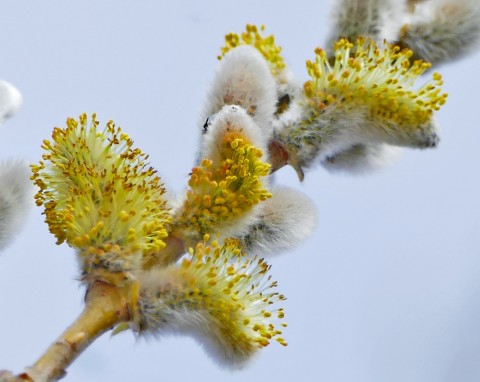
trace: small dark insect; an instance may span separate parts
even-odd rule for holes
[[[202,133],[204,134],[208,132],[208,126],[212,123],[208,120],[211,118],[207,118],[203,126],[203,128]]]

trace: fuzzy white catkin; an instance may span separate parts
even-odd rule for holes
[[[311,236],[315,229],[318,219],[316,206],[312,200],[302,193],[293,189],[285,187],[276,187],[271,190],[272,197],[260,204],[259,209],[258,221],[254,224],[250,226],[247,234],[240,237],[241,242],[244,245],[246,253],[263,255],[268,254],[273,254],[289,250],[295,248]]]
[[[319,120],[318,123],[327,125],[329,120],[335,122],[335,127],[325,140],[326,144],[324,150],[325,157],[334,155],[341,151],[349,149],[352,145],[361,144],[367,145],[372,144],[382,144],[384,143],[396,146],[416,148],[430,148],[434,147],[439,143],[438,128],[436,120],[432,118],[415,127],[403,128],[396,123],[385,119],[372,117],[366,108],[362,107],[347,109],[340,107],[330,107]]]
[[[15,234],[17,234],[24,222],[29,208],[33,203],[33,187],[30,178],[30,170],[27,164],[21,161],[10,161],[5,163],[0,163],[0,250],[4,249],[12,240]]]
[[[248,114],[246,110],[237,105],[224,105],[216,115],[208,129],[203,136],[200,151],[200,160],[206,158],[211,159],[215,166],[219,164],[222,159],[221,156],[223,140],[223,136],[228,132],[238,131],[240,135],[246,139],[251,144],[262,151],[263,155],[260,159],[266,163],[267,144],[266,137],[262,134],[261,129],[253,118]],[[217,229],[222,232],[222,237],[227,237],[240,235],[247,231],[249,225],[253,224],[256,221],[258,213],[258,204],[233,221],[225,222]],[[268,177],[264,176],[261,181],[265,186],[268,185]]]
[[[383,144],[373,144],[369,145],[357,144],[348,149],[326,158],[321,162],[322,166],[330,172],[342,172],[361,175],[384,168],[394,160],[402,150],[401,148]]]
[[[417,57],[435,65],[464,56],[480,45],[480,2],[476,0],[428,0],[417,3],[413,12],[408,16],[400,39],[402,43],[414,51]]]
[[[277,99],[276,84],[267,63],[261,54],[254,48],[250,46],[239,46],[227,53],[222,59],[206,98],[207,102],[202,113],[200,122],[203,127],[208,118],[221,110],[224,105],[238,105],[246,110],[260,127],[266,139],[270,137],[272,133],[269,122],[275,112]]]
[[[241,135],[248,139],[252,145],[262,150],[263,154],[267,152],[267,142],[266,138],[262,133],[261,129],[254,119],[248,113],[244,108],[238,105],[227,105],[222,107],[220,111],[216,115],[208,129],[203,136],[201,147],[201,157],[210,159],[215,163],[219,161],[220,146],[222,143],[222,137],[228,131],[239,131]]]
[[[272,304],[277,301],[278,293],[269,293],[268,289],[273,287],[273,282],[269,287],[262,280],[265,275],[255,264],[263,261],[236,258],[227,260],[222,253],[218,258],[208,256],[202,259],[192,258],[189,266],[173,264],[165,268],[154,269],[137,275],[142,287],[139,299],[139,314],[130,327],[139,335],[161,336],[171,334],[192,336],[220,366],[231,368],[240,368],[255,356],[260,349],[281,334],[275,327],[280,310],[272,309]],[[260,344],[262,337],[267,343]]]
[[[22,97],[20,92],[12,85],[6,81],[0,80],[0,124],[6,120],[14,115],[20,106],[22,102]]]
[[[406,10],[406,2],[402,0],[338,0],[335,5],[332,17],[333,23],[329,40],[328,48],[331,49],[334,42],[341,38],[355,39],[360,36],[369,37],[379,42],[386,38],[388,41],[396,40],[400,31]]]
[[[198,309],[188,303],[183,307],[178,304],[163,304],[161,298],[151,300],[151,305],[146,305],[144,299],[141,302],[142,317],[147,328],[140,333],[144,336],[148,335],[156,337],[172,335],[184,335],[192,337],[205,351],[215,361],[221,366],[232,368],[241,368],[249,358],[249,356],[242,357],[222,336],[218,331],[217,325],[207,311]],[[152,295],[163,289],[175,289],[178,282],[173,271],[174,265],[166,268],[153,270],[140,275],[143,293],[147,295]]]
[[[312,124],[312,129],[298,129],[296,119],[301,114],[302,110],[292,106],[279,120],[275,126],[276,136],[284,144],[293,139],[299,148],[290,162],[298,172],[298,168],[308,168],[318,163],[322,163],[331,170],[335,167],[356,171],[375,169],[383,155],[377,148],[388,145],[417,148],[426,148],[435,147],[439,141],[437,124],[434,119],[428,120],[416,128],[403,128],[392,122],[373,117],[369,113],[365,107],[346,108],[336,105],[330,105]],[[356,150],[350,151],[352,147],[369,147],[363,153]],[[338,158],[338,166],[328,166],[332,158]],[[296,131],[294,139],[289,137],[291,131]]]

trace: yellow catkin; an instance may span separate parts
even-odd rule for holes
[[[113,254],[119,256],[135,253],[149,253],[157,251],[165,246],[163,239],[167,236],[165,225],[170,219],[163,197],[165,191],[156,172],[146,161],[149,157],[137,148],[133,148],[133,141],[110,120],[105,129],[99,131],[96,115],[92,115],[90,125],[86,114],[82,114],[78,120],[69,117],[66,127],[53,129],[52,141],[45,140],[42,146],[45,151],[42,161],[37,165],[32,166],[33,172],[32,178],[39,189],[35,197],[37,205],[44,206],[46,221],[52,234],[57,238],[57,245],[65,241],[85,255],[95,255],[100,262]]]
[[[373,118],[387,121],[406,128],[419,126],[430,120],[434,111],[438,110],[446,102],[447,93],[441,93],[442,78],[440,74],[434,73],[430,81],[417,89],[413,88],[415,82],[431,65],[420,60],[411,63],[412,52],[407,49],[403,49],[385,42],[383,47],[378,47],[374,41],[360,37],[355,44],[343,39],[335,43],[335,58],[333,64],[330,63],[325,51],[319,48],[315,50],[316,56],[315,61],[307,61],[307,70],[311,79],[304,84],[304,91],[311,106],[319,112],[333,103],[342,104],[346,107],[366,107]]]
[[[168,306],[177,311],[192,309],[206,317],[205,330],[209,333],[217,333],[220,341],[234,351],[247,355],[253,353],[256,349],[267,346],[273,339],[284,346],[286,343],[281,336],[282,331],[276,328],[277,323],[281,328],[287,325],[281,322],[284,316],[284,310],[275,306],[281,301],[285,300],[285,296],[273,291],[278,283],[272,282],[268,274],[270,267],[263,259],[249,258],[241,253],[238,240],[230,239],[220,245],[216,242],[200,242],[188,257],[184,258],[179,268],[171,268],[176,275],[175,282],[171,282],[161,290],[144,297],[144,321],[140,323],[140,330],[146,330],[169,318],[162,309],[156,310],[155,306]],[[146,301],[152,298],[159,301]]]
[[[219,143],[220,151],[220,160],[216,165],[209,159],[204,159],[198,167],[193,168],[185,200],[182,207],[177,211],[173,225],[190,236],[199,240],[206,234],[215,232],[224,226],[233,225],[240,218],[252,210],[255,205],[271,196],[261,180],[268,175],[270,166],[262,160],[262,151],[253,145],[237,131],[227,131]]]

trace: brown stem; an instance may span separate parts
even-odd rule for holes
[[[130,320],[131,314],[129,307],[132,301],[132,284],[120,287],[101,281],[95,281],[90,287],[86,297],[86,304],[84,310],[72,325],[54,342],[34,365],[28,368],[19,377],[27,381],[42,382],[55,381],[63,377],[66,373],[66,368],[99,336],[112,328],[116,324]]]

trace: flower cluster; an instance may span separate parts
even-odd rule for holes
[[[227,239],[221,248],[215,241],[208,246],[208,232],[220,231],[224,237],[229,227],[240,235],[239,226],[246,227],[254,221],[256,205],[270,197],[265,180],[269,170],[262,151],[263,136],[247,112],[238,106],[225,106],[217,116],[203,146],[204,159],[201,164],[193,169],[183,205],[173,211],[166,208],[165,190],[156,173],[147,163],[148,156],[133,146],[133,140],[111,121],[100,131],[96,114],[92,115],[90,123],[85,113],[77,119],[68,118],[66,128],[54,128],[52,141],[45,140],[42,146],[46,152],[38,165],[33,165],[33,179],[39,190],[35,196],[37,204],[44,207],[47,224],[60,245],[63,241],[77,249],[83,265],[84,280],[91,284],[97,279],[128,289],[134,302],[131,308],[132,328],[141,332],[163,332],[165,319],[180,333],[188,333],[191,325],[181,326],[192,317],[200,317],[205,325],[197,329],[204,340],[220,346],[218,353],[229,363],[241,363],[273,339],[285,344],[272,320],[283,317],[283,310],[269,306],[284,297],[269,290],[277,285],[266,275],[270,268],[265,261],[243,257],[239,240]],[[183,255],[184,242],[197,248],[178,264],[175,260]],[[174,249],[166,247],[166,243],[177,245]]]
[[[357,38],[354,42],[342,38],[334,43],[332,54],[317,47],[315,61],[307,61],[307,72],[310,78],[302,87],[292,80],[273,36],[262,37],[264,29],[248,24],[244,33],[227,35],[219,58],[221,62],[204,108],[198,162],[192,170],[185,195],[169,210],[164,196],[165,190],[154,169],[147,164],[148,156],[133,147],[133,141],[110,120],[102,132],[94,114],[89,125],[85,113],[77,120],[69,118],[65,128],[54,128],[52,142],[45,140],[43,160],[33,167],[33,179],[39,190],[36,196],[37,204],[44,206],[47,224],[59,243],[65,242],[78,250],[86,274],[96,268],[115,274],[108,282],[123,279],[134,301],[128,326],[138,333],[162,334],[170,331],[192,334],[229,365],[241,364],[273,340],[286,345],[282,332],[283,309],[275,306],[285,298],[274,290],[277,285],[268,274],[270,267],[263,259],[246,257],[244,251],[250,254],[279,252],[305,240],[315,228],[316,216],[312,202],[302,194],[290,189],[269,187],[268,174],[287,163],[293,166],[303,180],[303,169],[318,161],[328,168],[356,169],[360,163],[380,162],[390,146],[433,147],[438,141],[433,115],[445,102],[447,95],[441,91],[442,77],[436,72],[424,86],[416,87],[415,81],[431,67],[428,63],[414,59],[416,52],[385,42],[380,46],[371,38],[358,36],[361,30],[378,41],[377,28],[383,21],[374,13],[375,7],[387,8],[391,1],[361,2],[344,0],[345,12],[338,12],[337,34]],[[370,19],[347,30],[345,21],[357,6]],[[209,240],[216,233],[217,240]]]
[[[375,17],[375,5],[369,3],[368,8],[360,11],[372,16],[370,23],[359,27],[357,32],[349,30],[347,35],[357,40],[352,42],[343,38],[334,43],[332,54],[320,48],[315,49],[316,57],[314,61],[307,61],[307,72],[311,78],[300,90],[287,73],[285,63],[280,54],[281,49],[275,44],[273,36],[264,37],[260,34],[265,30],[249,24],[244,33],[226,35],[226,43],[222,50],[221,58],[243,45],[253,46],[261,53],[275,75],[277,98],[276,112],[270,115],[269,122],[274,131],[269,143],[269,156],[274,171],[286,164],[292,165],[303,180],[305,169],[320,161],[329,171],[337,168],[353,171],[377,167],[388,160],[394,150],[388,146],[402,146],[423,148],[436,146],[439,140],[433,114],[445,103],[447,95],[441,91],[442,79],[440,74],[434,73],[431,80],[422,86],[416,87],[416,81],[432,65],[421,60],[414,60],[415,54],[411,50],[385,42],[379,46],[373,39],[356,35],[358,31],[375,29],[374,25],[384,21]],[[353,9],[364,5],[355,5],[349,0],[345,0],[345,12],[339,11],[343,19]],[[377,7],[388,8],[389,1],[380,2]],[[339,22],[338,27],[347,23]],[[346,31],[338,30],[339,35]]]

